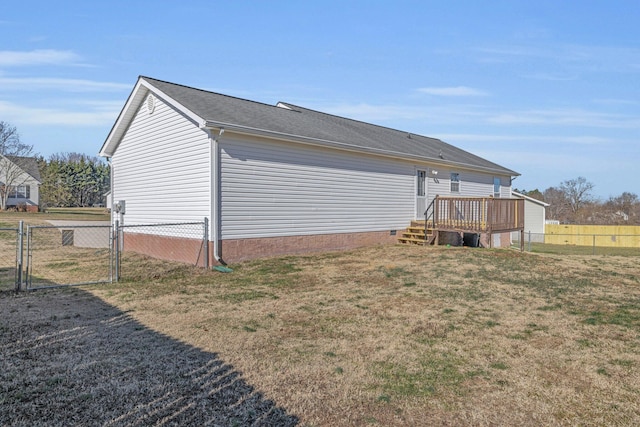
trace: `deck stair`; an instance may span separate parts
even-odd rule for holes
[[[424,245],[424,246],[431,245],[435,239],[435,234],[432,228],[427,228],[425,221],[412,221],[410,226],[404,231],[398,239],[399,243],[405,244]]]

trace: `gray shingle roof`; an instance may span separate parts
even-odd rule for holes
[[[39,182],[41,182],[41,177],[37,160],[33,157],[29,157],[13,156],[9,155],[5,157],[15,164],[21,169],[32,177]]]
[[[222,123],[311,139],[318,142],[335,143],[352,149],[436,162],[440,164],[449,164],[481,169],[507,175],[519,175],[518,173],[437,139],[423,136],[325,113],[281,102],[286,108],[238,98],[141,76],[146,81],[206,121]]]

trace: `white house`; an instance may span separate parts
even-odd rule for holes
[[[36,159],[32,157],[10,156],[0,156],[0,184],[2,187],[2,196],[7,190],[6,208],[14,208],[23,209],[29,212],[37,212],[39,208],[39,187],[41,180],[39,169]]]
[[[526,240],[530,238],[532,242],[544,242],[544,238],[546,218],[546,207],[551,206],[547,203],[514,191],[512,191],[512,196],[518,198],[524,199],[524,222],[525,226],[524,230]],[[512,238],[519,239],[519,234],[514,234]]]
[[[100,151],[100,155],[110,160],[112,177],[112,199],[126,202],[125,224],[139,224],[209,220],[212,261],[226,262],[273,255],[348,248],[372,244],[396,242],[395,231],[406,228],[411,220],[423,218],[426,206],[437,195],[511,197],[511,179],[518,173],[436,139],[332,115],[281,102],[276,105],[269,105],[140,76]]]

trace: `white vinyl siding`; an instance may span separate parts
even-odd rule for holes
[[[459,172],[460,182],[460,192],[451,194],[452,196],[469,197],[486,197],[493,196],[494,192],[494,182],[493,180],[495,175],[463,170]]]
[[[527,232],[542,234],[544,233],[545,223],[545,207],[539,204],[530,201],[525,199],[524,205],[525,211],[525,227],[524,231]]]
[[[247,138],[241,140],[222,137],[221,182],[222,239],[378,231],[405,228],[414,216],[415,204],[415,170],[412,164],[378,157],[308,146]]]
[[[208,135],[191,121],[159,99],[156,99],[153,113],[149,114],[146,103],[142,103],[112,159],[114,178],[114,201],[125,200],[126,204],[125,225],[171,222],[188,222],[201,221],[210,213],[210,147]]]

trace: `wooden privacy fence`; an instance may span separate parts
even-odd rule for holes
[[[548,244],[565,245],[606,247],[633,248],[640,248],[640,226],[610,225],[572,225],[549,224],[545,225],[544,243]]]
[[[433,228],[437,230],[484,233],[496,233],[512,231],[522,231],[524,227],[524,199],[510,199],[475,197],[445,197],[435,196],[433,208]]]

